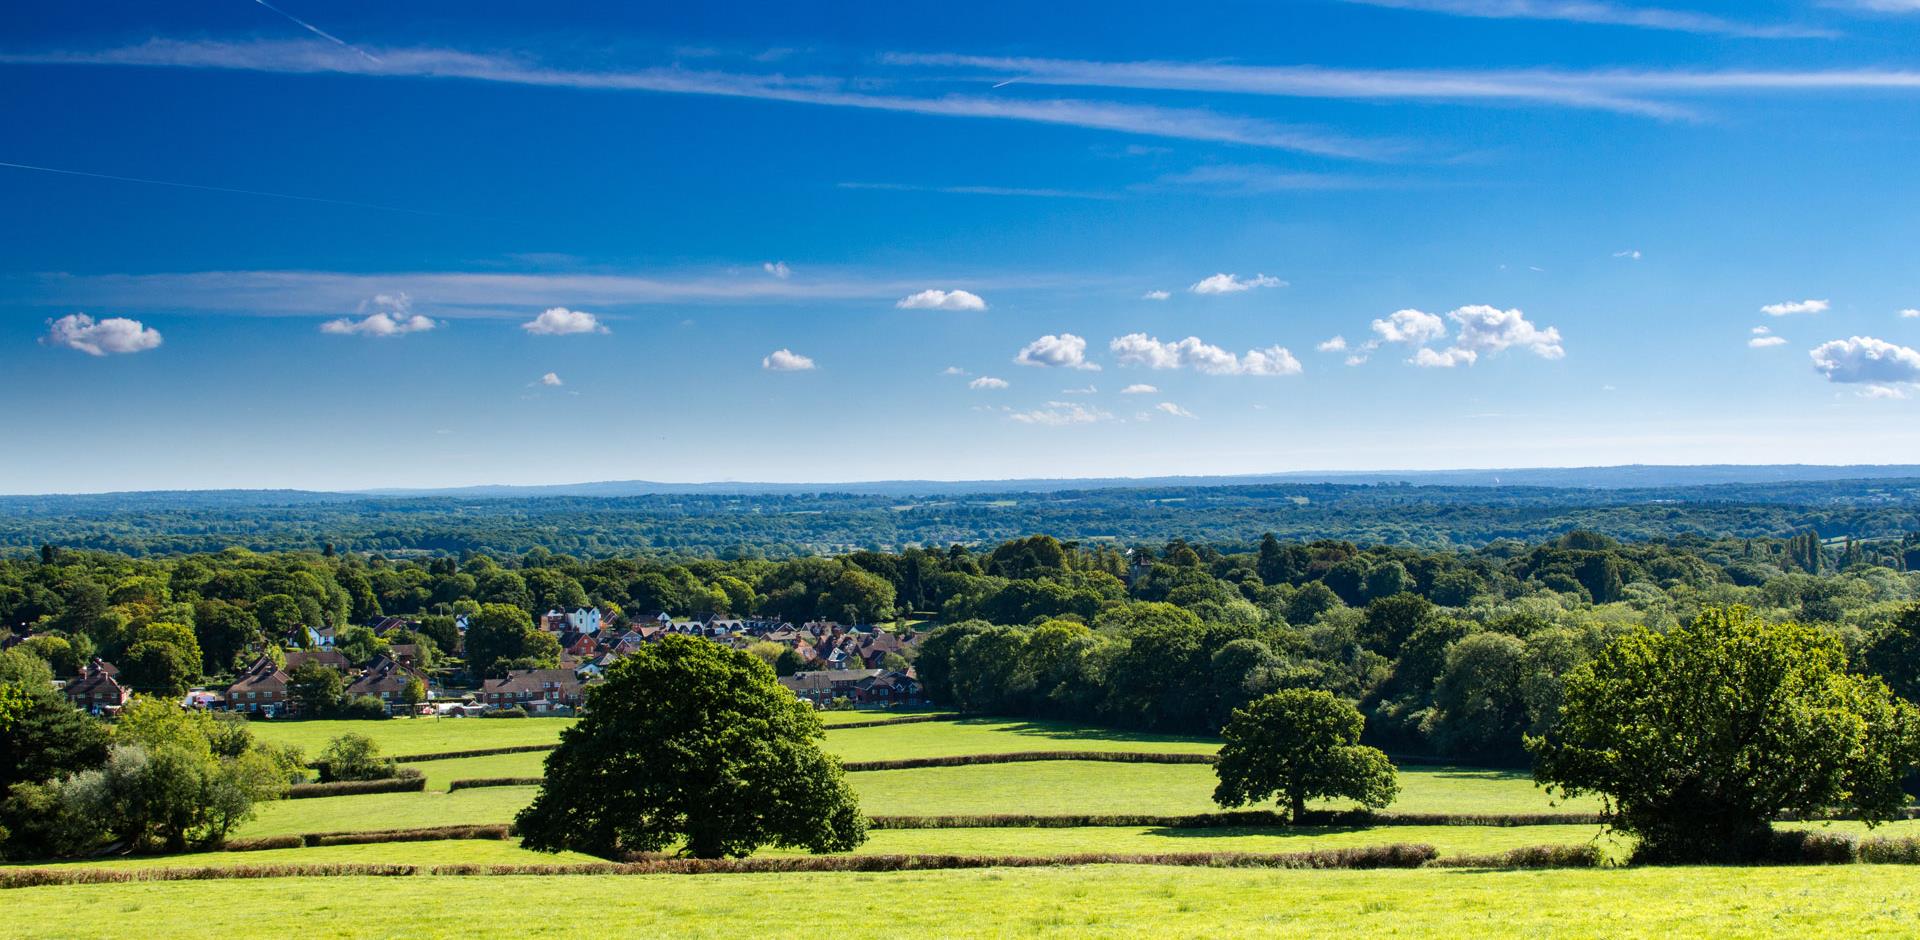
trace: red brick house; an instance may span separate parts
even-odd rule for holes
[[[271,716],[287,713],[291,707],[288,697],[288,674],[268,656],[261,656],[241,674],[226,692],[226,700],[230,709],[234,711]]]
[[[117,681],[118,669],[98,659],[94,659],[79,676],[65,685],[63,691],[71,703],[79,708],[97,714],[109,711],[116,711],[130,699],[132,692]]]
[[[518,705],[533,713],[549,712],[560,708],[575,709],[584,701],[585,683],[570,669],[536,669],[512,671],[506,678],[487,680],[478,694],[477,700],[491,707],[507,708]]]

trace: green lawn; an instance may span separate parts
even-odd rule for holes
[[[855,854],[945,854],[1011,856],[1039,856],[1083,853],[1296,852],[1402,843],[1433,844],[1444,855],[1472,855],[1502,852],[1519,847],[1550,844],[1579,844],[1598,840],[1611,856],[1617,854],[1614,840],[1603,835],[1603,828],[1597,825],[1524,827],[1400,826],[1313,828],[1241,828],[1181,829],[1138,827],[1024,828],[874,830]],[[804,854],[792,850],[769,850],[761,854]]]
[[[1117,866],[922,872],[681,876],[322,878],[63,886],[8,890],[0,907],[0,936],[95,938],[107,933],[154,939],[260,935],[264,916],[295,916],[302,937],[577,937],[584,928],[604,937],[820,937],[820,899],[857,899],[858,916],[833,916],[832,934],[849,937],[1161,936],[1484,936],[1661,938],[1791,936],[1908,937],[1920,934],[1920,880],[1908,866],[1854,866],[1525,871],[1284,871]],[[579,916],[555,916],[565,898]]]
[[[865,812],[875,815],[942,815],[1107,813],[1173,815],[1219,811],[1210,799],[1215,781],[1211,766],[1052,761],[849,773]],[[471,758],[415,765],[429,774],[430,791],[293,800],[263,806],[260,816],[240,833],[246,836],[291,833],[507,822],[536,792],[530,787],[485,788],[444,793],[445,781],[458,778],[539,775],[541,753]],[[1390,808],[1401,812],[1482,813],[1488,814],[1594,810],[1587,800],[1555,808],[1524,774],[1473,769],[1420,767],[1401,770],[1402,797]]]
[[[879,760],[1027,751],[1109,751],[1213,753],[1221,745],[1217,739],[1156,735],[1056,722],[1009,719],[967,719],[949,722],[929,722],[828,731],[824,748],[845,760]]]
[[[839,711],[821,711],[817,713],[823,724],[830,726],[858,722],[892,720],[901,718],[940,714],[952,714],[941,710],[928,708],[924,709],[855,710]]]
[[[375,739],[384,755],[392,756],[457,751],[485,748],[557,743],[560,732],[574,720],[567,718],[486,719],[472,718],[404,718],[375,721],[254,721],[249,726],[257,739],[302,747],[309,759],[315,758],[332,738],[351,731]]]
[[[500,823],[511,822],[516,811],[531,801],[536,790],[531,787],[469,789],[455,792],[387,793],[280,801],[263,805],[257,817],[235,834],[244,837],[340,831],[354,831]]]
[[[1211,766],[1054,761],[864,772],[849,775],[866,812],[873,815],[935,815],[1112,813],[1172,815],[1219,811],[1211,798],[1216,779]],[[1555,808],[1526,774],[1472,769],[1419,767],[1400,770],[1401,796],[1389,809],[1404,812],[1463,813],[1517,813],[1594,810],[1597,804],[1582,800]]]
[[[296,864],[364,863],[433,865],[446,864],[565,864],[602,861],[596,858],[576,853],[551,854],[522,849],[517,839],[509,840],[453,840],[326,846],[241,852],[206,852],[167,856],[137,856],[54,863],[31,863],[23,867],[46,868],[185,868]]]

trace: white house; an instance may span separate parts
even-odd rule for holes
[[[591,635],[596,635],[602,629],[603,617],[602,612],[596,607],[584,607],[567,614],[566,619],[569,628],[580,633]]]

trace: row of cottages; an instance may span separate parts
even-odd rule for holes
[[[879,669],[857,669],[836,671],[806,671],[779,678],[779,683],[800,698],[821,708],[839,699],[845,699],[858,706],[900,707],[925,704],[924,690],[919,681],[909,673]]]
[[[474,699],[490,708],[509,708],[518,706],[533,714],[570,713],[582,704],[588,682],[574,669],[556,668],[511,671],[503,678],[486,680]]]
[[[292,715],[296,710],[288,695],[289,673],[305,662],[319,662],[345,674],[348,665],[346,659],[335,650],[307,650],[288,653],[285,668],[266,656],[261,656],[241,674],[226,692],[225,704],[231,710],[269,717]],[[407,711],[405,692],[408,685],[418,675],[408,666],[384,654],[375,658],[366,669],[352,676],[344,690],[345,697],[372,696],[384,703],[388,714]]]
[[[67,682],[61,690],[73,706],[97,715],[115,713],[129,701],[133,692],[117,680],[119,669],[95,657],[82,671],[79,676]]]

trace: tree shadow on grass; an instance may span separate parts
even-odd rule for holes
[[[1054,741],[1094,741],[1109,742],[1218,744],[1218,741],[1202,737],[1159,734],[1135,731],[1103,728],[1059,722],[983,717],[962,719],[954,723],[958,725],[992,729],[1006,733]]]
[[[1189,839],[1201,839],[1266,836],[1285,840],[1378,830],[1383,827],[1351,825],[1343,826],[1329,826],[1270,827],[1159,827],[1148,830],[1145,834],[1150,836]]]

